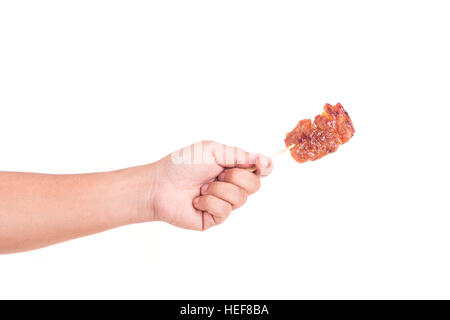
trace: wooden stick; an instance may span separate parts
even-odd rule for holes
[[[272,159],[282,154],[287,151],[289,151],[296,146],[294,145],[296,144],[291,144],[291,145],[271,155],[270,156],[271,160]],[[251,172],[255,172],[256,171],[256,167],[254,167],[252,168],[246,169]]]
[[[270,158],[273,159],[273,158],[282,154],[287,151],[290,151],[294,146],[295,148],[295,144],[291,144],[291,145],[271,155]]]

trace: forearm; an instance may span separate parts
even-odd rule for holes
[[[26,173],[0,172],[0,253],[9,253],[30,250],[79,237],[103,231],[124,225],[152,220],[151,204],[152,180],[152,165],[147,165],[110,172],[73,175],[53,175]]]

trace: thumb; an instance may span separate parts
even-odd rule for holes
[[[271,158],[266,156],[262,154],[258,154],[257,156],[256,163],[256,173],[257,175],[266,176],[270,174],[272,172],[273,168],[273,162]]]
[[[243,168],[248,168],[255,167],[257,163],[259,155],[255,153],[251,153],[238,148],[214,142],[203,142],[204,146],[205,154],[213,161],[218,165],[225,168],[230,168],[234,167]]]

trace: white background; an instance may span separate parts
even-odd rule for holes
[[[182,230],[160,222],[129,226],[32,252],[0,256],[0,298],[402,298],[450,298],[449,134],[448,129],[450,80],[449,9],[448,1],[238,1],[0,1],[0,170],[72,173],[110,170],[151,162],[178,148],[203,139],[211,139],[255,152],[272,153],[282,148],[284,136],[300,120],[320,113],[325,102],[341,102],[351,115],[356,129],[355,137],[338,152],[316,162],[297,164],[287,153],[277,159],[273,175],[264,180],[262,190],[224,224],[205,233]]]

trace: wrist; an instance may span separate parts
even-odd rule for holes
[[[147,222],[156,220],[153,207],[155,190],[155,167],[153,163],[146,165],[128,168],[112,172],[114,173],[116,182],[117,180],[116,186],[122,200],[120,210],[125,213],[125,224]]]

